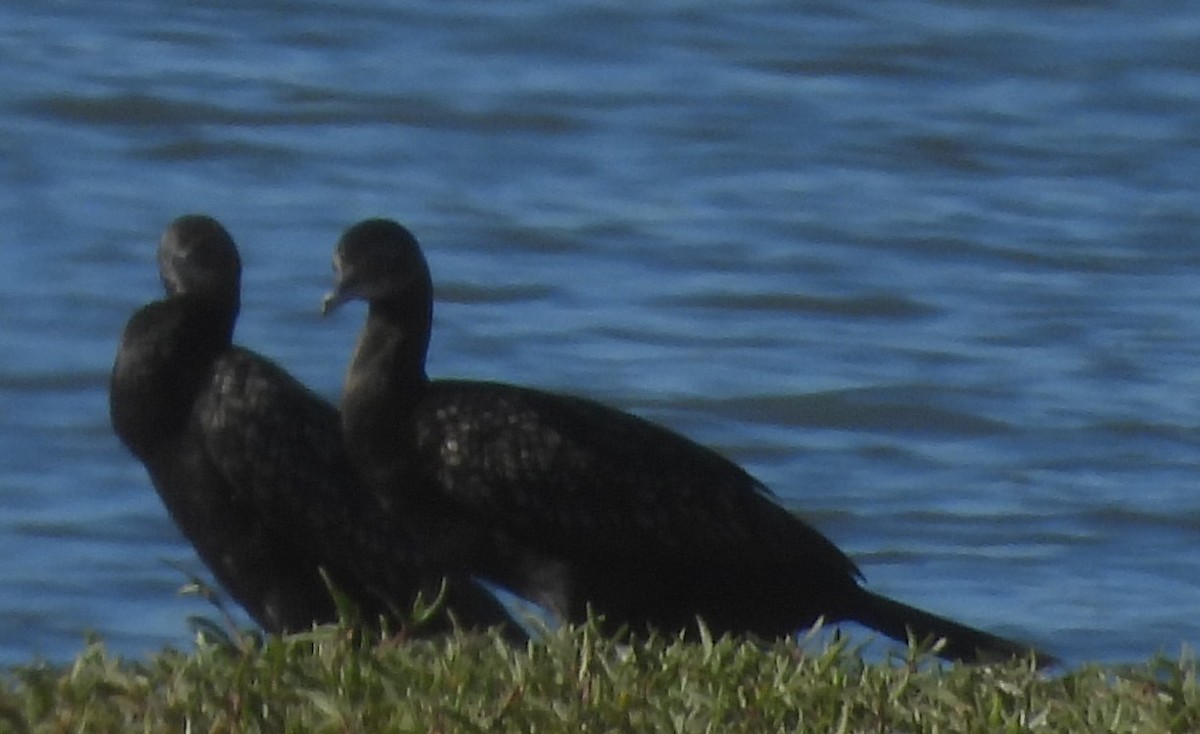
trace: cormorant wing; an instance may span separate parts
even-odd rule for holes
[[[211,369],[228,345],[230,326],[228,315],[203,300],[183,295],[146,304],[131,316],[121,338],[110,384],[110,413],[114,429],[121,441],[141,460],[172,519],[222,585],[266,629],[274,631],[306,629],[315,620],[332,619],[333,609],[314,565],[305,565],[302,542],[269,526],[238,493],[226,474],[214,464],[196,415],[196,406],[209,381]]]
[[[196,407],[211,458],[228,480],[261,515],[274,520],[280,530],[310,534],[309,542],[319,547],[326,540],[359,526],[372,509],[364,505],[372,496],[362,490],[344,449],[339,412],[276,364],[246,349],[234,347],[220,357],[212,370],[212,381]]]
[[[501,523],[530,542],[573,553],[692,560],[741,558],[826,565],[840,574],[859,575],[855,565],[833,543],[777,504],[763,485],[737,465],[709,449],[652,422],[590,400],[501,384],[449,380],[429,382],[426,395],[415,405],[418,457],[444,497],[492,523]]]
[[[203,427],[211,460],[240,496],[279,533],[292,538],[320,562],[336,587],[356,600],[369,620],[377,614],[407,613],[419,590],[430,600],[437,594],[444,572],[436,550],[423,547],[421,535],[376,494],[366,491],[346,454],[339,412],[276,364],[248,350],[235,347],[216,360],[211,385],[197,405],[197,418]],[[460,624],[472,627],[502,625],[513,639],[523,639],[523,632],[510,624],[509,614],[493,595],[473,580],[452,572],[445,602]],[[432,633],[445,628],[444,619],[430,626]]]

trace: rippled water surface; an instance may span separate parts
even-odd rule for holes
[[[0,337],[0,662],[70,658],[90,628],[131,656],[189,641],[186,617],[209,609],[174,592],[199,565],[172,526],[140,468],[108,429],[105,387],[117,337],[131,310],[160,294],[152,253],[165,223],[184,211],[212,212],[235,233],[246,261],[245,302],[237,337],[335,399],[362,312],[352,308],[324,322],[316,315],[339,230],[362,216],[387,215],[408,223],[425,244],[439,290],[431,373],[497,379],[589,395],[666,423],[742,462],[860,561],[872,588],[1003,633],[1036,641],[1072,660],[1130,660],[1200,642],[1200,327],[1199,171],[1200,167],[1200,7],[1182,3],[1009,3],[991,10],[960,2],[788,3],[782,2],[330,3],[13,2],[0,7]]]

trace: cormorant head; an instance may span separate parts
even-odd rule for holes
[[[169,296],[189,294],[210,297],[236,309],[240,299],[241,262],[236,246],[227,230],[213,218],[203,215],[186,215],[178,218],[170,224],[162,236],[158,250],[159,271],[164,288]]]
[[[410,301],[417,304],[428,304],[432,294],[431,278],[426,260],[415,238],[409,230],[394,221],[385,219],[367,219],[347,228],[336,246],[333,258],[334,288],[323,300],[322,314],[327,314],[346,301],[361,299],[372,303]]]

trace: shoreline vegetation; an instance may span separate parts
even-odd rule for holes
[[[32,663],[0,671],[0,732],[836,732],[1200,732],[1200,693],[1195,656],[1185,648],[1178,658],[1159,657],[1135,666],[1086,665],[1063,671],[1038,672],[1032,660],[973,666],[941,664],[914,645],[883,660],[868,660],[844,639],[818,641],[814,635],[770,644],[701,634],[696,642],[654,636],[622,643],[600,635],[594,623],[548,630],[526,645],[513,645],[498,634],[457,633],[430,639],[356,632],[361,626],[344,623],[284,637],[259,636],[204,618],[192,621],[198,637],[191,652],[167,648],[143,660],[123,659],[108,652],[100,639],[89,639],[76,659],[63,665]]]

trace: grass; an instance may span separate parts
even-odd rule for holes
[[[91,640],[75,660],[64,666],[28,664],[0,673],[0,732],[953,732],[1200,732],[1200,690],[1195,659],[1189,655],[1121,668],[1090,666],[1049,676],[1018,660],[1002,666],[941,666],[913,650],[889,660],[869,662],[842,640],[818,646],[811,639],[763,645],[736,639],[704,639],[694,643],[654,637],[628,644],[605,639],[592,624],[551,631],[525,646],[513,646],[496,635],[462,633],[431,640],[386,639],[366,642],[346,626],[330,626],[283,638],[224,632],[210,623],[191,652],[166,649],[146,660],[124,660],[107,652],[101,641]]]

